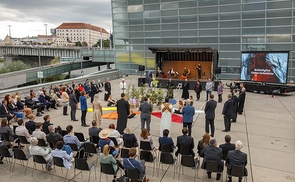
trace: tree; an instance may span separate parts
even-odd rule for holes
[[[23,62],[19,60],[18,61],[14,61],[10,63],[5,65],[5,66],[0,69],[0,74],[11,72],[23,70],[28,69],[31,67],[27,65]]]
[[[86,41],[83,41],[82,44],[83,47],[87,47],[88,45]]]
[[[80,47],[82,46],[82,44],[79,40],[78,42],[75,42],[75,46]]]
[[[102,43],[102,47],[109,48],[110,46],[110,41],[108,38],[107,40],[103,40]],[[92,46],[94,47],[100,47],[101,43],[100,45],[100,41],[99,39],[97,43]],[[112,48],[113,46],[113,41],[112,43]]]

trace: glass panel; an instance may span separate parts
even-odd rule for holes
[[[218,37],[200,37],[199,40],[200,43],[218,43]]]
[[[260,34],[265,34],[265,28],[246,28],[248,29],[244,28],[243,27],[242,33],[243,35],[247,35]]]
[[[180,29],[197,29],[197,24],[187,23],[185,24],[180,24]]]
[[[178,14],[177,10],[167,10],[165,11],[161,11],[161,16],[173,16],[178,15]]]
[[[164,44],[178,44],[178,39],[164,38],[162,40],[163,45]]]
[[[220,43],[240,43],[240,37],[220,37]]]
[[[114,25],[115,26],[121,26],[128,25],[128,20],[115,20],[113,21]]]
[[[292,7],[292,1],[278,1],[276,2],[267,2],[267,9],[275,9],[288,8]]]
[[[240,44],[220,44],[220,51],[239,51],[240,49]]]
[[[162,30],[177,30],[178,28],[178,24],[162,24]]]
[[[114,20],[119,19],[128,19],[128,15],[126,14],[115,14],[113,15],[113,19],[116,19]]]
[[[162,33],[162,37],[178,37],[178,31],[163,31]]]
[[[164,17],[166,18],[162,18],[162,23],[175,23],[176,22],[177,24],[178,20],[178,17]]]
[[[123,38],[127,39],[129,37],[127,32],[123,32],[125,33],[116,33],[115,35],[116,39],[119,38]]]
[[[280,17],[287,17],[292,16],[292,10],[289,10],[285,9],[287,10],[282,10],[274,11],[276,10],[270,11],[265,12],[267,13],[267,17],[265,18]]]
[[[231,55],[236,55],[232,52],[224,52],[224,56],[221,56],[220,51],[219,53],[219,57],[221,58],[219,66],[240,66],[241,64],[241,62],[236,60],[229,60],[228,58],[232,58],[233,56]],[[227,58],[227,59],[223,59],[223,58]],[[239,54],[241,53],[239,52],[238,52]],[[236,58],[235,56],[234,58]]]
[[[228,6],[220,6],[220,7],[219,11],[222,12],[231,12],[240,11],[240,5],[232,5]]]
[[[143,19],[130,19],[129,21],[129,25],[139,25],[143,24]]]
[[[261,20],[243,20],[242,22],[242,26],[245,27],[250,27],[261,26],[265,26],[265,20],[263,19]]]
[[[212,29],[214,30],[199,30],[199,35],[202,36],[214,36],[218,35],[218,30],[216,29]]]
[[[131,5],[133,6],[128,6],[127,9],[128,13],[137,12],[142,12],[143,10],[143,5]]]
[[[218,7],[217,6],[215,7],[204,7],[199,9],[199,14],[206,14],[217,13],[218,11]]]
[[[121,1],[117,2],[113,2],[112,4],[113,8],[118,7],[126,7],[127,6],[127,2]]]
[[[199,0],[199,4],[200,8],[202,6],[211,6],[218,5],[218,0]]]
[[[144,11],[143,17],[144,16],[145,18],[152,17],[159,17],[160,15],[160,11],[158,10],[154,11]]]
[[[220,29],[220,35],[240,35],[240,29]]]
[[[132,38],[135,37],[133,38],[138,37],[143,37],[144,35],[144,33],[142,32],[130,32],[129,35],[130,38]]]
[[[178,2],[173,2],[175,3],[161,3],[161,9],[174,9],[178,8]]]
[[[222,21],[224,22],[220,22],[220,28],[225,28],[236,27],[240,27],[240,21]]]
[[[270,28],[266,28],[266,33],[269,34],[290,34],[291,32],[291,27],[268,27]]]
[[[151,39],[150,37],[149,39],[145,39],[145,43],[148,44],[161,44],[161,39],[159,38]]]
[[[150,5],[144,5],[144,11],[155,10],[160,10],[160,4],[154,4]]]
[[[242,51],[262,51],[266,50],[266,46],[263,44],[243,44],[242,47]]]
[[[257,10],[264,10],[265,8],[265,3],[257,3],[253,4],[242,4],[242,11],[246,11]]]
[[[144,4],[148,4],[159,3],[159,0],[144,0]]]
[[[264,18],[265,16],[265,12],[263,11],[257,11],[253,12],[243,12],[242,14],[242,18],[245,19],[249,19]]]
[[[188,8],[184,9],[180,9],[179,11],[179,15],[190,15],[197,14],[198,10],[197,8]]]
[[[198,43],[198,39],[196,38],[180,38],[180,43],[186,44],[189,43],[196,43],[197,44]]]
[[[243,37],[242,40],[243,43],[265,43],[265,38],[263,37]]]
[[[145,19],[145,24],[156,24],[160,23],[160,19],[158,18],[148,18],[150,19]]]
[[[143,0],[128,0],[128,5],[139,5],[143,4]]]
[[[194,16],[194,15],[190,16],[180,16],[179,19],[180,22],[197,22],[197,15]]]
[[[211,15],[199,15],[199,21],[211,21],[218,20],[218,15],[217,14],[213,14]]]
[[[142,18],[143,17],[143,13],[141,12],[139,13],[128,13],[128,17],[131,18]]]
[[[197,36],[197,30],[188,30],[184,31],[180,31],[180,37],[186,37],[190,36],[194,37]]]
[[[153,32],[145,32],[145,36],[146,38],[153,37],[161,37],[161,32],[151,31]]]
[[[267,36],[266,38],[266,42],[291,42],[291,35],[284,35],[280,36]]]
[[[240,1],[234,0],[220,0],[220,5],[227,4],[238,4],[236,3],[240,4]]]
[[[229,20],[240,19],[240,13],[233,13],[229,14],[220,14],[220,20]]]
[[[292,25],[292,19],[290,18],[286,18],[282,19],[267,19],[266,21],[266,25],[268,26],[272,26],[287,25]]]
[[[131,31],[143,31],[143,26],[130,26],[129,29]]]
[[[179,8],[184,8],[197,7],[198,5],[197,6],[197,1],[190,1],[186,2],[179,2]]]
[[[271,45],[266,45],[266,50],[291,50],[291,44],[269,44]]]
[[[199,29],[214,28],[218,28],[218,22],[208,22],[204,23],[199,23]]]
[[[132,44],[144,44],[144,39],[129,39],[131,45]]]
[[[147,25],[149,26],[145,26],[145,30],[149,31],[154,30],[160,30],[160,25]]]
[[[119,13],[126,13],[126,9],[119,7],[121,8],[113,8],[113,12],[114,14]]]
[[[128,28],[129,30],[128,26],[114,26],[114,30],[116,33],[119,32],[128,32]]]
[[[229,52],[225,52],[219,51],[219,57],[222,58],[240,58],[241,57],[241,53],[239,52],[231,52],[233,51]],[[223,62],[225,62],[224,60]]]

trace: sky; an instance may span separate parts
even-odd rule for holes
[[[57,27],[64,22],[74,22],[89,23],[93,25],[105,28],[108,32],[112,28],[111,5],[111,0],[38,0],[0,0],[0,39],[4,39],[6,35],[9,35],[9,26],[10,24],[11,37],[16,38],[31,36],[44,35],[46,29],[44,24],[47,24],[47,35],[51,35],[49,30]]]

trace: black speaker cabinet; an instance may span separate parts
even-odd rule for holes
[[[221,68],[219,67],[218,66],[215,70],[215,74],[221,74]]]
[[[145,71],[145,66],[143,65],[139,65],[138,68],[139,71]]]
[[[145,78],[138,78],[138,86],[141,87],[144,83],[145,85]]]

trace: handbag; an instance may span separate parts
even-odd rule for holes
[[[65,102],[62,102],[63,107],[67,107],[69,105],[69,101]]]

